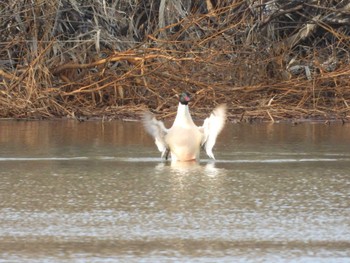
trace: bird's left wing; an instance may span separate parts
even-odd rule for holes
[[[200,127],[200,130],[203,134],[203,138],[201,144],[204,148],[207,154],[210,158],[215,159],[212,150],[216,142],[216,138],[223,128],[225,123],[226,117],[226,106],[225,104],[221,104],[215,108],[209,117],[204,120],[203,126]]]
[[[155,143],[157,146],[158,150],[162,153],[162,157],[167,157],[166,154],[167,156],[169,150],[164,138],[168,131],[164,125],[165,124],[161,121],[156,120],[156,118],[149,112],[145,112],[143,115],[142,120],[146,131],[155,139]]]

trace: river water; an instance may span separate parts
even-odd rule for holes
[[[201,161],[197,164],[172,165],[162,161],[152,140],[143,130],[139,122],[101,122],[51,121],[29,122],[1,121],[0,126],[0,262],[223,262],[350,262],[350,124],[335,124],[304,123],[294,126],[290,124],[227,124],[214,149],[216,162],[210,161],[203,153]]]

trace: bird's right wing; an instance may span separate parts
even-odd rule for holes
[[[167,156],[169,149],[168,151],[168,146],[165,141],[165,135],[167,134],[168,130],[164,125],[165,124],[161,121],[156,120],[156,118],[149,112],[145,112],[143,115],[142,119],[145,129],[155,140],[155,145],[156,143],[158,149],[162,154],[162,158]]]

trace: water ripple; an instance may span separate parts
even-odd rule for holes
[[[4,162],[11,161],[74,161],[89,161],[93,160],[102,161],[132,162],[160,162],[164,161],[160,158],[154,157],[140,157],[134,158],[106,156],[89,157],[85,156],[79,156],[77,157],[0,157],[0,161]],[[321,157],[309,158],[272,158],[250,159],[233,159],[229,160],[221,159],[215,160],[216,163],[292,163],[315,162],[349,162],[350,158],[346,158],[345,159],[343,155],[342,158],[337,158],[335,155],[334,158],[325,158]],[[201,159],[201,162],[213,162],[212,160],[208,159]]]

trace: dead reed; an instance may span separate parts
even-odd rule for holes
[[[89,117],[118,118],[133,118],[148,107],[162,118],[172,117],[176,109],[176,94],[183,90],[193,93],[192,109],[197,117],[202,118],[214,104],[227,102],[229,110],[229,118],[239,120],[269,119],[273,121],[283,119],[347,119],[349,115],[350,92],[349,39],[350,5],[343,1],[286,1],[222,0],[190,1],[180,0],[168,1],[160,0],[142,1],[124,0],[120,1],[72,0],[37,1],[34,5],[24,0],[17,0],[10,3],[0,2],[0,118],[34,119],[64,117],[81,118]]]

